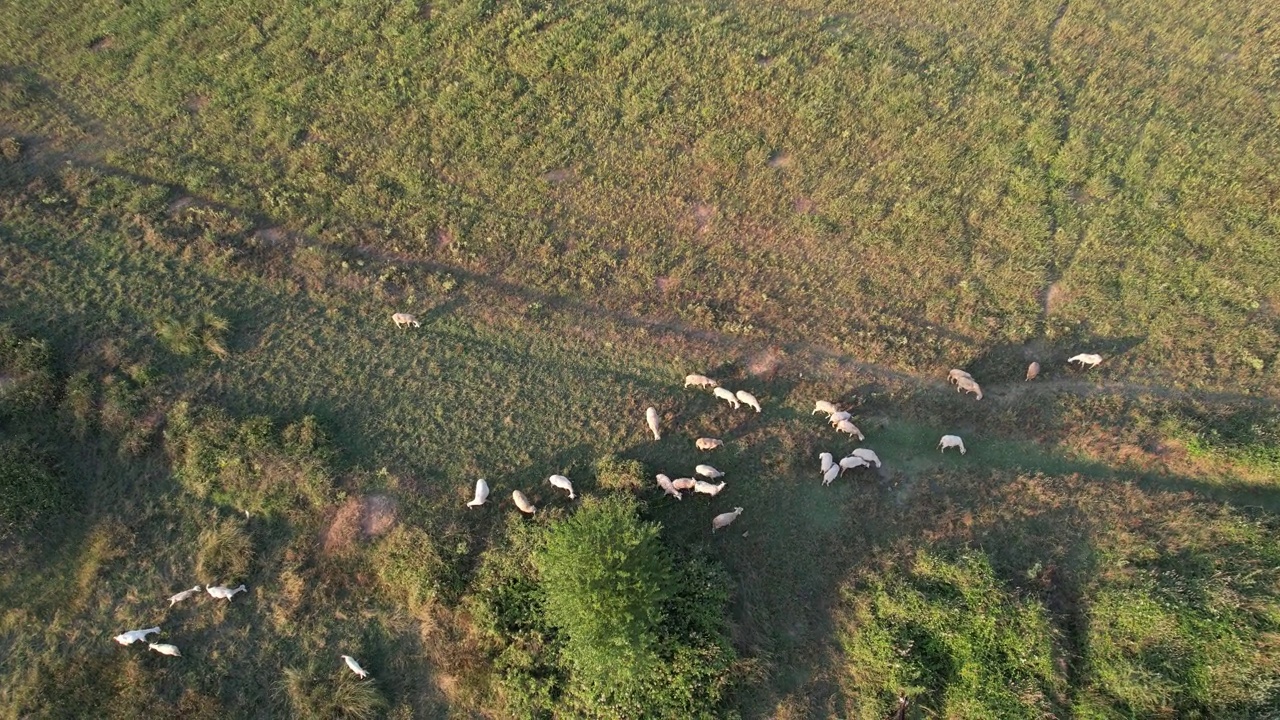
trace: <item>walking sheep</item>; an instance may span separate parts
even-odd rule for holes
[[[392,315],[392,319],[398,328],[405,328],[411,325],[414,327],[420,327],[420,324],[414,315],[407,313],[403,313],[397,312]]]
[[[645,412],[646,421],[656,440],[660,440],[661,438],[659,430],[659,419],[657,411],[654,407],[648,407]]]
[[[724,476],[725,474],[712,466],[704,464],[698,464],[695,469],[696,473],[710,479],[716,479]]]
[[[716,449],[723,446],[723,441],[712,438],[700,438],[695,441],[695,445],[699,450],[708,451]]]
[[[1074,356],[1068,359],[1068,363],[1079,363],[1081,368],[1087,367],[1090,368],[1094,367],[1102,361],[1102,357],[1097,354],[1083,353]]]
[[[736,394],[737,399],[743,403],[753,408],[757,413],[761,412],[761,407],[755,396],[748,392],[739,390]]]
[[[689,386],[702,387],[716,387],[718,383],[706,376],[697,374],[690,374],[685,377],[684,387],[688,388]]]
[[[840,474],[841,476],[845,470],[860,467],[869,467],[870,465],[864,458],[852,455],[839,460]]]
[[[723,480],[717,485],[706,481],[696,480],[693,488],[695,492],[709,495],[714,497],[719,494],[726,484]]]
[[[835,426],[838,431],[846,433],[852,436],[857,436],[860,441],[865,440],[864,436],[860,430],[853,423],[848,420],[842,420]]]
[[[475,490],[475,498],[466,504],[470,507],[477,507],[483,505],[490,493],[490,489],[487,483],[483,478],[476,481]]]
[[[820,401],[815,401],[815,407],[812,413],[822,412],[830,415],[838,412],[838,408],[833,404],[827,401],[818,400]]]
[[[733,512],[719,514],[712,519],[713,532],[719,529],[723,529],[732,523],[743,511],[743,507],[736,507]]]
[[[738,399],[733,392],[722,387],[715,387],[712,393],[717,397],[723,399],[731,405],[734,409],[738,409],[740,406]]]
[[[954,385],[958,383],[961,379],[965,378],[972,380],[972,376],[966,371],[958,369],[951,369],[948,374],[948,382]]]
[[[958,379],[956,383],[957,392],[963,391],[973,393],[976,400],[982,400],[983,394],[979,384],[970,377],[964,377]]]

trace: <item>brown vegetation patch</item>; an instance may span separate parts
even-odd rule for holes
[[[89,45],[89,50],[96,52],[104,51],[114,46],[114,38],[109,35],[105,36],[101,36],[93,40]]]
[[[554,184],[558,184],[572,180],[576,176],[571,169],[565,168],[551,170],[545,173],[541,176],[544,181]]]
[[[362,503],[361,522],[361,530],[365,537],[369,538],[381,536],[389,531],[394,527],[396,520],[396,503],[391,497],[384,495],[371,495],[365,497]]]
[[[679,285],[679,280],[668,276],[657,276],[655,279],[655,287],[659,292],[666,293],[670,291]]]
[[[384,495],[371,495],[362,497],[351,497],[335,511],[327,526],[322,532],[320,540],[322,552],[328,555],[338,554],[353,546],[360,539],[367,539],[384,535],[394,527],[396,522],[396,503],[391,497]]]
[[[288,232],[284,228],[276,227],[258,229],[253,236],[254,240],[260,245],[267,246],[273,246],[278,245],[288,237]]]
[[[195,205],[196,201],[194,197],[188,195],[184,195],[171,202],[167,208],[167,215],[172,218],[180,214],[185,210]]]
[[[451,232],[447,229],[442,228],[436,232],[436,243],[437,247],[443,249],[448,247],[453,244],[454,238]]]
[[[1054,282],[1045,290],[1043,301],[1043,307],[1045,315],[1052,315],[1059,311],[1068,299],[1067,294],[1059,282]]]
[[[210,101],[208,96],[200,94],[196,94],[191,96],[186,100],[185,105],[186,109],[193,113],[198,113],[203,111],[208,105]]]
[[[782,355],[778,348],[772,346],[748,358],[746,365],[747,372],[755,377],[772,378],[776,373],[781,363]]]
[[[812,214],[816,208],[816,204],[812,199],[805,197],[798,197],[793,202],[793,208],[796,213],[805,215]]]
[[[787,168],[791,166],[793,162],[792,156],[786,153],[780,151],[773,154],[768,161],[769,167],[778,169]]]
[[[693,218],[695,222],[697,232],[702,233],[706,231],[715,215],[716,211],[714,206],[699,202],[693,203],[692,212]]]

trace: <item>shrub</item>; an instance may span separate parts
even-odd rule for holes
[[[611,454],[599,458],[594,465],[594,469],[599,487],[608,490],[635,492],[644,487],[645,470],[643,465],[637,460],[623,460],[616,455]]]
[[[404,603],[413,612],[438,599],[455,600],[461,589],[461,580],[455,566],[442,557],[430,535],[420,529],[402,525],[395,528],[379,542],[373,555],[378,578],[394,597]]]

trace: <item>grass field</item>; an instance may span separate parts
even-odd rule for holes
[[[637,717],[584,693],[565,628],[547,624],[534,556],[575,510],[544,478],[563,472],[584,496],[634,495],[684,587],[662,602],[663,638],[696,635],[708,644],[660,650],[715,675],[660,676],[672,694],[655,716],[884,718],[907,696],[910,717],[1280,717],[1280,242],[1275,11],[1245,2],[864,3],[285,3],[274,9],[209,0],[126,4],[29,2],[0,14],[0,569],[0,716],[363,717]],[[821,486],[817,454],[856,448],[809,411],[820,397],[848,407],[885,464]],[[687,475],[701,461],[728,473],[721,496],[664,498],[652,474]],[[754,392],[765,411],[736,410],[681,383],[693,371]],[[182,659],[114,644],[115,633],[159,624]],[[249,587],[229,605],[201,595],[169,609],[163,599],[194,584]],[[986,391],[979,402],[944,383],[948,367],[969,368]],[[476,477],[494,486],[489,506],[467,509]],[[647,405],[659,409],[665,437],[655,442],[642,421]],[[522,519],[508,497],[519,487],[541,510]],[[359,683],[337,656],[355,654],[374,679]],[[1101,352],[1097,370],[1067,368],[1074,352]],[[963,435],[967,454],[936,451],[942,433]],[[712,515],[744,507],[728,531],[709,532]],[[397,330],[388,315],[414,311],[422,327]],[[710,455],[692,448],[702,435],[727,441]],[[1041,379],[1022,381],[1031,359],[1045,365]]]

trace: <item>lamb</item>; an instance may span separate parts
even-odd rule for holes
[[[1030,381],[1038,377],[1041,367],[1039,363],[1032,361],[1028,367],[1025,380]]]
[[[718,383],[706,376],[698,374],[690,374],[685,377],[684,387],[694,386],[699,388],[706,387],[716,387]]]
[[[821,472],[825,474],[832,466],[834,464],[833,455],[828,452],[822,452],[819,456],[821,463]]]
[[[705,481],[697,480],[694,485],[694,491],[698,493],[706,494],[714,497],[719,494],[726,484],[723,480],[717,485]]]
[[[846,420],[850,420],[852,416],[849,412],[845,411],[834,413],[828,418],[832,426],[836,426],[841,421]]]
[[[723,441],[712,438],[700,438],[695,441],[695,445],[699,450],[708,451],[716,449],[723,446]]]
[[[726,527],[734,521],[743,511],[743,507],[735,507],[734,512],[725,513],[715,516],[712,521],[713,528],[713,532],[719,529]]]
[[[958,383],[962,378],[973,379],[969,373],[963,370],[957,369],[951,369],[948,374],[948,382],[954,385]]]
[[[870,465],[864,458],[852,455],[844,458],[839,461],[840,473],[842,475],[844,470],[860,467],[869,467]]]
[[[761,412],[761,407],[755,396],[748,392],[739,390],[736,394],[737,399],[743,403],[753,408],[757,413]]]
[[[713,389],[713,394],[717,397],[726,400],[734,409],[738,409],[740,405],[738,400],[734,393],[722,387],[717,387]]]
[[[979,384],[970,377],[958,378],[956,382],[957,392],[964,391],[969,392],[974,394],[976,400],[982,400],[983,394]]]
[[[576,499],[571,481],[565,476],[557,474],[549,476],[548,480],[555,487],[568,491],[570,500]]]
[[[697,482],[694,478],[678,478],[673,481],[673,486],[678,490],[690,490],[694,489]]]
[[[695,469],[696,473],[710,479],[716,479],[724,476],[725,474],[712,466],[704,464],[698,464]]]
[[[411,326],[415,327],[420,327],[420,324],[414,315],[407,313],[403,313],[397,312],[392,315],[392,318],[398,328],[403,328]]]
[[[874,463],[876,468],[881,468],[881,462],[876,453],[869,449],[859,448],[852,451],[851,456],[855,456],[861,458],[869,463]]]
[[[173,607],[178,602],[183,601],[201,591],[201,586],[197,585],[190,589],[182,591],[169,597],[170,607]]]
[[[948,448],[959,448],[962,455],[966,453],[966,450],[962,438],[955,435],[943,435],[938,445],[940,452],[944,452]]]
[[[1068,359],[1068,363],[1079,363],[1080,367],[1084,368],[1086,366],[1090,368],[1094,367],[1102,361],[1102,357],[1097,354],[1083,353],[1074,356]]]
[[[645,412],[646,422],[653,433],[655,440],[660,440],[661,438],[659,431],[659,420],[657,410],[653,407],[648,407]]]
[[[515,490],[512,494],[513,500],[520,511],[527,514],[532,514],[536,513],[536,508],[521,491]]]
[[[682,500],[682,495],[674,486],[669,477],[663,474],[657,474],[656,476],[657,482],[664,492],[665,494],[673,496],[678,500]]]
[[[841,470],[840,466],[834,464],[825,470],[823,477],[823,485],[827,486],[840,474]]]
[[[856,435],[860,441],[865,440],[865,438],[861,431],[851,422],[848,420],[843,420],[836,424],[836,430],[852,435],[851,436]]]
[[[820,401],[815,401],[815,407],[812,413],[823,412],[829,415],[838,412],[838,408],[833,404],[827,401],[818,400]]]

